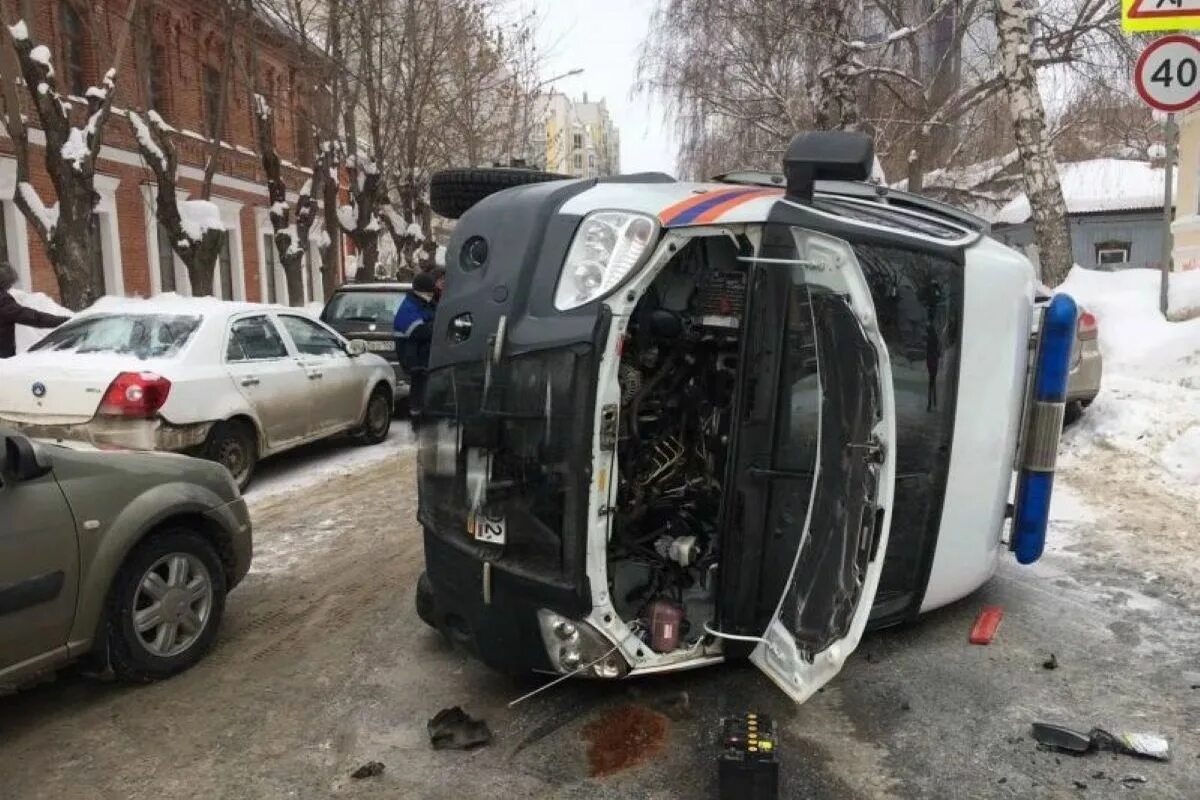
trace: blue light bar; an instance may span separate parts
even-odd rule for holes
[[[1010,546],[1020,564],[1033,564],[1043,553],[1049,516],[1057,452],[1061,435],[1072,352],[1075,338],[1078,306],[1068,294],[1057,294],[1044,310],[1034,367],[1033,390],[1024,441],[1025,445],[1019,475]]]

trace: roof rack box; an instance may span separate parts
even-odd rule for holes
[[[784,158],[784,172],[787,181],[786,188],[787,196],[800,202],[811,203],[813,197],[814,185],[817,180],[833,180],[864,181],[870,176],[874,160],[874,148],[872,138],[862,133],[834,131],[813,131],[797,135],[790,144]]]

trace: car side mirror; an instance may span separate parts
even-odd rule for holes
[[[347,351],[348,355],[352,357],[360,356],[364,354],[368,351],[367,343],[360,339],[353,339],[348,342]]]
[[[18,435],[8,435],[3,437],[3,448],[0,452],[0,473],[7,480],[17,483],[33,480],[50,472],[50,466],[40,454],[29,439]]]

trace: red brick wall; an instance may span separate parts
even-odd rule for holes
[[[224,77],[231,81],[222,149],[218,159],[218,175],[247,181],[263,188],[257,194],[214,183],[213,195],[245,204],[240,217],[246,298],[254,301],[260,298],[257,208],[268,206],[255,140],[249,72],[252,49],[260,71],[259,89],[274,100],[276,146],[285,163],[296,158],[296,127],[308,124],[307,104],[298,100],[294,86],[313,61],[295,42],[268,24],[249,25],[240,24],[235,35],[235,68]],[[163,61],[158,64],[165,99],[158,110],[166,121],[182,132],[174,138],[180,164],[202,169],[210,144],[182,131],[206,131],[202,69],[205,64],[220,67],[226,29],[207,0],[155,0],[148,31],[139,17],[118,71],[115,108],[148,106],[143,72],[147,56],[154,56],[146,41],[162,46]],[[85,23],[85,84],[95,85],[106,70],[124,26],[128,0],[31,0],[34,18],[30,26],[31,38],[50,47],[60,79],[64,80],[61,2],[70,2]],[[150,270],[157,269],[157,254],[149,252],[143,184],[153,182],[153,174],[146,167],[100,158],[96,172],[119,178],[116,199],[125,292],[146,295],[151,291]],[[32,228],[27,228],[33,289],[57,296],[57,283],[43,248]],[[134,140],[124,114],[113,114],[105,128],[103,143],[138,158]],[[44,166],[44,151],[36,145],[31,148],[32,182],[46,204],[53,204],[55,196]],[[24,0],[0,0],[5,23],[17,19]],[[284,167],[289,185],[296,190],[306,177],[300,169]],[[200,182],[180,176],[178,188],[198,193]],[[11,142],[0,135],[0,155],[12,154]],[[27,118],[37,119],[28,107]],[[82,103],[74,111],[82,116]]]

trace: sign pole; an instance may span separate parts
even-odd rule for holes
[[[1174,113],[1167,113],[1164,125],[1164,132],[1166,156],[1164,175],[1164,195],[1163,250],[1161,258],[1160,310],[1164,317],[1168,315],[1169,297],[1169,278],[1173,255],[1173,237],[1172,233],[1173,213],[1173,188],[1174,166],[1177,154],[1177,127]]]

